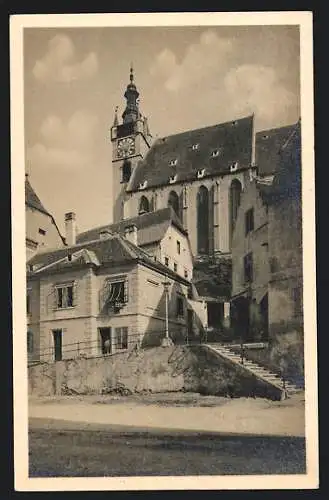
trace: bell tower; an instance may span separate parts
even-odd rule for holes
[[[139,109],[139,93],[134,82],[134,74],[132,64],[130,70],[130,82],[127,87],[124,96],[126,100],[126,106],[122,116],[122,122],[119,124],[118,111],[116,106],[113,124],[111,128],[112,158],[112,178],[113,222],[118,222],[124,218],[124,205],[126,198],[126,190],[130,179],[138,162],[144,158],[149,148],[151,147],[152,137],[149,130],[147,118],[143,117]]]

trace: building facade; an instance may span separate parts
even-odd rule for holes
[[[55,250],[40,252],[28,262],[27,281],[28,347],[30,359],[50,361],[74,357],[83,353],[88,356],[104,355],[106,339],[110,342],[110,353],[137,345],[159,345],[167,333],[174,342],[184,342],[188,335],[199,335],[202,328],[202,303],[191,296],[190,282],[183,277],[151,258],[142,250],[120,234],[110,235],[102,232],[98,239]]]
[[[27,260],[40,250],[48,248],[57,248],[64,245],[65,241],[61,234],[53,217],[44,207],[31,185],[28,174],[25,175],[25,206],[26,228],[26,258]]]

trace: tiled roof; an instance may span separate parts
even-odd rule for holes
[[[36,194],[29,181],[28,177],[26,175],[25,180],[25,204],[47,215],[51,216],[51,215],[44,207],[39,198]]]
[[[96,265],[110,265],[115,266],[127,262],[141,262],[150,267],[177,280],[183,281],[188,285],[188,281],[178,275],[159,262],[154,261],[141,249],[133,244],[128,240],[117,234],[109,237],[92,241],[87,241],[83,243],[58,249],[41,252],[32,257],[28,262],[28,276],[32,276],[37,270],[39,274],[63,270],[63,266],[59,261],[66,258],[69,255],[73,255],[84,249],[88,250],[86,255],[90,257],[88,263]],[[64,265],[65,268],[74,267],[83,261],[73,258],[71,262],[67,260]],[[48,267],[43,270],[40,269],[46,265]],[[87,263],[85,258],[83,263]],[[30,270],[33,265],[33,271]]]
[[[99,227],[90,230],[82,233],[77,236],[77,242],[82,243],[88,241],[98,239],[100,231],[108,231],[112,233],[116,233],[123,234],[126,227],[133,224],[138,228],[138,246],[144,246],[159,241],[162,239],[170,224],[172,223],[177,227],[186,235],[186,232],[171,206],[163,209],[123,220],[117,223]]]
[[[147,180],[147,188],[169,184],[169,178],[177,174],[176,182],[192,180],[197,179],[197,172],[201,169],[205,169],[205,176],[229,173],[231,165],[237,162],[239,168],[251,166],[252,157],[253,115],[241,119],[181,133],[158,139],[148,152],[144,160],[139,163],[134,172],[127,189],[129,191],[137,191],[140,184]],[[212,152],[218,150],[218,156],[212,156]]]
[[[263,131],[256,133],[256,142],[255,161],[258,168],[258,175],[269,175],[277,172],[280,167],[280,158],[279,154],[281,149],[295,128],[296,124]]]

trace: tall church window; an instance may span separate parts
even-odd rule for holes
[[[201,186],[197,194],[197,246],[198,254],[209,254],[209,194],[208,190],[205,186]]]
[[[126,160],[123,164],[121,168],[121,181],[122,183],[126,183],[129,182],[131,175],[131,162]]]
[[[231,184],[230,189],[230,238],[232,242],[232,237],[234,229],[241,197],[242,186],[239,180],[235,179],[234,179]]]
[[[182,218],[181,209],[181,205],[180,200],[178,195],[175,191],[171,191],[169,194],[168,201],[168,206],[171,206],[175,212],[177,216],[181,219]]]
[[[147,197],[143,195],[140,199],[139,208],[139,215],[146,213],[150,211],[150,206],[149,201]]]

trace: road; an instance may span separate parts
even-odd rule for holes
[[[29,418],[29,477],[73,477],[158,476],[252,474],[305,474],[305,439],[300,436],[252,435],[244,433],[186,431],[175,429],[145,428],[108,424],[90,424],[57,420],[46,418]]]

